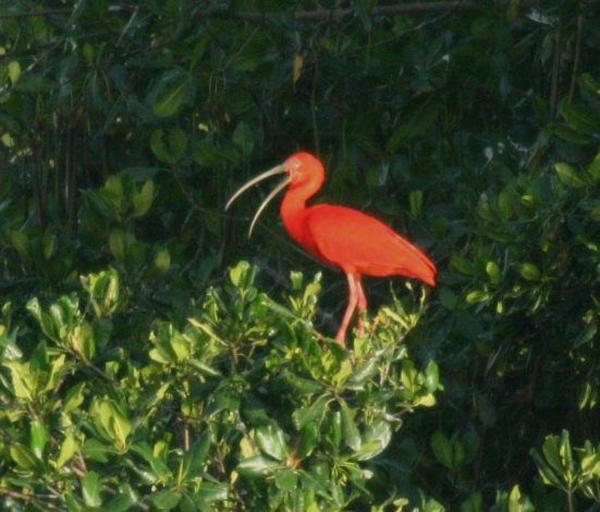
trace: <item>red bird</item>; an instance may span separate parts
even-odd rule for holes
[[[346,331],[357,308],[361,313],[367,311],[367,302],[361,282],[362,275],[375,276],[400,275],[418,279],[434,287],[437,268],[418,248],[380,221],[355,209],[327,204],[307,206],[306,202],[321,189],[325,178],[324,166],[318,158],[306,152],[299,152],[292,155],[283,163],[247,182],[230,199],[225,207],[226,211],[243,192],[263,179],[277,174],[286,173],[286,177],[267,197],[256,212],[249,230],[249,237],[260,214],[275,195],[289,185],[281,205],[280,210],[284,225],[290,236],[308,252],[323,262],[339,268],[346,274],[349,288],[349,301],[335,341],[345,347]]]

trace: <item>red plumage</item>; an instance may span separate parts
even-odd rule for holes
[[[308,207],[306,202],[319,191],[325,178],[325,171],[319,159],[306,152],[300,152],[292,155],[281,165],[255,178],[239,189],[229,201],[227,207],[245,190],[265,177],[280,173],[288,173],[286,178],[260,207],[251,225],[251,231],[259,214],[279,190],[289,186],[281,205],[280,212],[286,229],[292,238],[308,252],[323,262],[340,268],[347,276],[350,295],[344,318],[335,339],[341,344],[345,345],[346,330],[357,308],[362,312],[366,312],[367,302],[362,286],[361,275],[384,276],[399,275],[418,279],[434,287],[437,268],[421,250],[379,220],[360,211],[346,207],[324,204]],[[358,328],[362,330],[362,318]]]

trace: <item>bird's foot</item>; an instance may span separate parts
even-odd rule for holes
[[[345,334],[345,329],[340,328],[336,335],[335,340],[339,345],[345,348],[346,346],[346,342],[345,338],[346,332]]]

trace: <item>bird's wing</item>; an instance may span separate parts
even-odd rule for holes
[[[307,228],[319,251],[325,259],[347,271],[376,276],[382,276],[399,274],[420,279],[430,284],[435,285],[435,275],[437,271],[433,263],[414,245],[377,219],[353,209],[340,206],[318,205],[308,209],[306,217]]]

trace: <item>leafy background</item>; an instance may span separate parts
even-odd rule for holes
[[[595,1],[412,3],[354,0],[325,7],[314,1],[157,1],[114,3],[102,0],[28,2],[0,1],[0,240],[2,308],[0,327],[0,501],[6,510],[276,510],[571,511],[600,509],[599,362],[600,82],[600,6]],[[328,182],[318,200],[347,204],[377,215],[421,245],[440,267],[440,285],[429,293],[400,279],[367,281],[371,303],[367,337],[355,339],[350,353],[330,341],[345,304],[344,278],[301,254],[283,233],[275,207],[270,209],[251,242],[244,237],[257,196],[224,213],[225,198],[242,182],[301,148],[317,153],[328,166]]]

